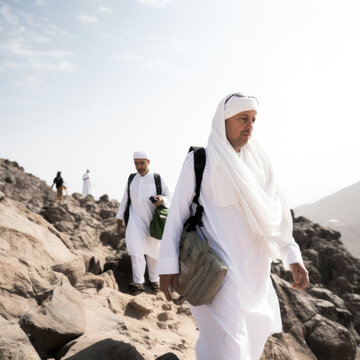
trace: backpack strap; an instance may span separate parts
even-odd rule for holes
[[[127,194],[128,196],[126,208],[124,214],[124,219],[126,225],[128,223],[129,215],[129,210],[131,202],[130,191],[130,185],[136,174],[137,173],[133,173],[129,175],[127,187]]]
[[[194,167],[196,183],[195,191],[195,195],[192,201],[197,205],[196,210],[194,215],[190,216],[190,217],[185,223],[183,228],[187,231],[192,231],[196,229],[196,226],[203,226],[202,220],[202,216],[204,209],[199,203],[199,198],[202,179],[205,166],[206,162],[206,153],[204,147],[190,147],[189,152],[193,150],[194,156]]]
[[[192,201],[198,205],[199,205],[198,199],[199,199],[202,180],[204,170],[206,162],[206,153],[204,148],[202,147],[197,147],[191,146],[189,150],[189,152],[193,151],[194,155],[194,168],[196,180],[195,196]]]
[[[156,189],[157,196],[158,195],[162,195],[162,190],[161,179],[160,175],[155,173],[154,176],[155,183]]]

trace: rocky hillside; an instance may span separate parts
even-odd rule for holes
[[[295,209],[296,214],[305,216],[323,225],[332,227],[341,232],[342,236],[342,241],[353,255],[360,258],[360,182],[356,183],[328,196],[323,198],[316,202],[311,204],[301,206]]]
[[[82,359],[86,360],[109,359],[154,359],[170,351],[183,360],[195,360],[194,346],[197,338],[197,330],[187,306],[168,303],[163,296],[148,289],[145,293],[134,297],[127,292],[127,285],[131,278],[130,259],[126,253],[123,235],[116,230],[115,214],[119,204],[105,195],[98,200],[76,194],[66,197],[61,203],[54,201],[54,194],[40,179],[25,173],[16,163],[0,160],[0,223],[0,359]],[[294,236],[302,249],[305,261],[310,273],[311,285],[307,291],[300,292],[291,288],[290,275],[280,264],[274,265],[272,278],[279,297],[283,320],[283,333],[270,337],[261,360],[347,360],[360,359],[360,352],[356,358],[356,350],[360,341],[360,261],[349,254],[340,241],[340,233],[313,223],[304,217],[294,218]],[[28,184],[26,188],[16,189],[17,184]],[[26,192],[30,187],[32,194]]]

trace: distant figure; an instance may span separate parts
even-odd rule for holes
[[[162,205],[169,207],[172,196],[172,193],[163,177],[151,171],[149,167],[150,162],[148,154],[142,151],[138,151],[133,154],[135,168],[137,172],[130,175],[123,195],[117,215],[117,220],[119,231],[125,223],[126,227],[126,235],[125,233],[127,251],[131,257],[133,280],[129,285],[129,290],[132,294],[136,294],[145,290],[144,285],[145,280],[144,276],[147,264],[151,289],[158,292],[159,284],[159,276],[157,270],[157,266],[160,244],[159,240],[150,236],[149,231],[149,227],[155,207]],[[158,186],[156,185],[159,180]]]
[[[67,188],[64,185],[64,181],[62,177],[61,176],[61,172],[59,171],[53,181],[51,188],[53,188],[54,184],[56,185],[57,193],[57,200],[62,200],[63,194],[63,190]]]
[[[83,178],[83,196],[92,195],[92,188],[90,179],[89,174],[90,170],[88,169],[86,169],[86,173],[84,174],[82,178]]]

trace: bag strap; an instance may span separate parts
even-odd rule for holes
[[[184,227],[187,231],[191,231],[195,230],[196,226],[203,226],[202,220],[202,216],[204,209],[199,203],[200,190],[202,181],[203,174],[206,162],[206,153],[204,147],[195,147],[191,146],[189,152],[193,151],[194,157],[194,167],[196,183],[195,191],[195,195],[192,201],[197,205],[196,210],[194,215],[192,216],[185,222]]]
[[[198,199],[199,199],[202,180],[204,170],[206,162],[206,153],[204,148],[202,147],[197,147],[191,146],[189,150],[189,152],[193,151],[194,157],[194,168],[196,180],[195,196],[192,201],[198,205],[199,205]]]
[[[124,219],[126,224],[128,221],[129,208],[131,203],[130,190],[130,185],[136,174],[137,173],[133,173],[129,175],[128,179],[127,190],[127,194],[128,196],[126,208],[124,213],[126,218],[128,219]]]
[[[154,178],[155,182],[156,190],[157,195],[162,195],[162,191],[161,178],[159,174],[154,173]]]

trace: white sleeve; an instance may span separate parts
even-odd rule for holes
[[[295,263],[303,263],[303,261],[299,247],[292,235],[293,231],[293,222],[290,214],[290,210],[285,198],[280,188],[278,187],[277,191],[281,201],[283,210],[283,218],[288,218],[284,225],[285,228],[283,232],[283,236],[277,239],[276,239],[280,253],[285,269],[289,271],[289,265]]]
[[[128,199],[128,196],[127,191],[128,185],[126,185],[122,199],[120,203],[120,205],[117,213],[116,218],[120,220],[124,220],[124,214],[126,207]]]
[[[301,254],[300,249],[298,245],[295,241],[293,237],[290,242],[287,245],[280,248],[280,252],[284,266],[286,270],[289,270],[289,265],[295,263],[303,263],[303,260]]]
[[[158,265],[158,274],[174,274],[179,273],[179,244],[184,222],[190,217],[190,208],[195,192],[195,179],[193,153],[191,151],[187,156],[184,162],[175,190],[171,203],[161,243]]]
[[[162,194],[164,202],[164,206],[168,208],[170,207],[173,194],[167,183],[165,179],[161,176],[161,180]]]

